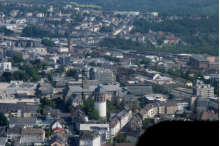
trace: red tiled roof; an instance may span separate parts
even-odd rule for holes
[[[176,40],[174,40],[174,44],[177,44],[179,42]]]
[[[166,36],[167,39],[171,38],[169,37],[171,36]]]
[[[63,131],[63,129],[59,127],[57,127],[52,130],[54,131],[58,131],[56,130],[60,131]]]
[[[176,39],[176,37],[172,37],[169,39]]]

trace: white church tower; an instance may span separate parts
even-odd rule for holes
[[[101,118],[106,118],[106,92],[103,87],[102,84],[99,84],[97,88],[95,89],[94,94],[94,104],[95,104],[94,106],[95,110],[98,110],[100,117]]]

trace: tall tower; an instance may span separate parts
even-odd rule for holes
[[[100,117],[102,118],[106,118],[106,92],[103,87],[102,84],[99,84],[97,88],[95,89],[94,94],[94,106],[95,110],[98,110],[99,114]]]
[[[87,67],[86,65],[82,71],[82,85],[83,89],[88,89],[89,87],[89,72]]]

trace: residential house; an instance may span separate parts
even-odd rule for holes
[[[44,108],[43,111],[43,115],[46,120],[49,119],[60,119],[59,113],[60,114],[59,110],[55,109],[52,109],[52,108],[48,106]]]
[[[132,143],[137,143],[142,133],[140,130],[129,130],[126,134],[126,140],[131,142]]]
[[[74,94],[69,98],[69,102],[70,104],[75,106],[76,107],[78,105],[83,105],[83,102],[82,97],[78,96],[80,95]]]
[[[122,129],[128,122],[132,116],[132,110],[128,107],[124,107],[122,111],[121,111],[117,114],[116,115],[117,119],[118,118],[120,122],[120,128]]]
[[[111,120],[110,124],[111,130],[111,136],[116,136],[114,135],[118,134],[118,133],[120,130],[121,125],[120,127],[120,121],[117,116],[114,116]]]
[[[15,130],[15,128],[11,129],[8,128],[7,131],[7,139],[10,140],[14,138],[20,138],[21,136],[21,129],[16,128]]]
[[[99,133],[95,131],[83,131],[79,136],[79,146],[89,145],[90,146],[101,146],[101,138]]]
[[[130,94],[126,95],[125,95],[123,99],[123,105],[126,106],[130,106],[128,107],[133,108],[138,109],[139,107],[139,102],[135,96],[133,95],[128,95]]]
[[[62,146],[63,144],[63,137],[61,135],[57,134],[53,134],[52,136],[51,134],[51,139],[49,143],[50,143],[50,146]]]

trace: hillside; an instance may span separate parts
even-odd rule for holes
[[[219,9],[219,1],[217,0],[187,0],[183,1],[177,0],[165,0],[167,1],[161,0],[75,0],[75,2],[76,2],[84,4],[92,4],[97,5],[102,7],[104,11],[116,10],[125,11],[143,11],[141,12],[148,11],[153,11],[162,12],[175,13],[184,14],[188,13],[205,14],[209,14],[218,13]]]

